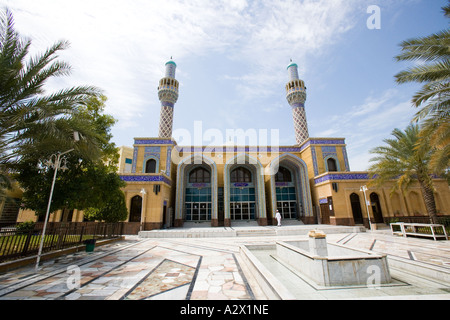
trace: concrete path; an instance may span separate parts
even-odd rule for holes
[[[37,274],[32,265],[0,274],[0,300],[36,299],[87,300],[159,300],[261,300],[268,299],[268,295],[242,255],[241,245],[272,245],[279,240],[306,240],[309,229],[320,228],[327,234],[327,241],[387,254],[392,276],[395,280],[395,285],[379,288],[353,288],[342,290],[316,290],[281,266],[274,264],[270,256],[260,257],[262,261],[267,260],[269,269],[294,299],[450,299],[450,241],[436,241],[425,239],[410,238],[406,239],[391,235],[386,231],[364,232],[346,227],[310,226],[254,227],[234,227],[234,236],[220,236],[196,237],[201,232],[206,235],[207,230],[163,230],[158,233],[165,235],[170,231],[184,233],[185,237],[165,237],[142,238],[128,235],[125,240],[97,248],[91,253],[79,252],[45,262]]]

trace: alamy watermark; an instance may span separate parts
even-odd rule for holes
[[[81,278],[81,271],[78,265],[72,265],[67,267],[66,272],[69,275],[66,281],[67,288],[70,290],[78,289],[80,288]]]
[[[195,121],[194,126],[193,135],[188,129],[176,129],[173,133],[173,138],[179,143],[172,151],[172,161],[177,165],[182,162],[186,164],[202,164],[205,159],[214,159],[215,164],[226,164],[231,162],[237,164],[256,164],[267,157],[274,159],[279,156],[280,138],[279,129],[226,129],[224,134],[220,129],[211,129],[203,130],[203,121]],[[272,163],[269,169],[261,170],[261,175],[272,175],[278,171],[278,163]],[[186,158],[185,153],[201,155],[196,157]]]
[[[367,14],[371,14],[367,20],[366,24],[368,29],[373,30],[377,30],[381,29],[381,10],[379,6],[375,5],[372,5],[367,8]]]
[[[368,276],[366,284],[367,288],[372,289],[380,289],[381,285],[381,270],[379,266],[375,265],[371,265],[366,269],[367,274],[371,274]]]

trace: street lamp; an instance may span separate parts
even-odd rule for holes
[[[51,189],[48,204],[46,212],[44,224],[39,248],[36,263],[35,270],[37,273],[39,266],[40,260],[42,252],[45,235],[47,225],[49,216],[52,199],[56,178],[58,169],[61,169],[63,171],[67,170],[67,159],[62,156],[74,150],[75,149],[71,149],[64,152],[52,155],[46,163],[46,165],[55,169]],[[79,132],[74,132],[74,140],[79,142],[80,137]],[[63,163],[63,166],[60,165]]]
[[[369,209],[369,202],[367,200],[366,196],[366,192],[368,189],[366,185],[360,187],[360,191],[364,193],[364,198],[366,206],[367,215],[368,215],[369,226],[371,231],[372,231],[372,226],[370,218]]]
[[[143,220],[145,216],[144,214],[145,206],[145,199],[146,191],[143,187],[140,192],[142,195],[142,201],[141,216],[140,231],[144,230],[143,229]]]

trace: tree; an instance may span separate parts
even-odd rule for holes
[[[119,189],[126,185],[116,172],[116,165],[118,161],[118,151],[114,143],[110,142],[112,136],[110,132],[111,127],[117,121],[111,116],[103,113],[105,107],[106,97],[102,96],[89,100],[85,106],[79,108],[77,115],[78,121],[84,121],[100,139],[100,158],[94,159],[85,156],[80,152],[76,150],[66,155],[64,164],[68,167],[68,171],[59,171],[55,185],[50,212],[62,209],[76,209],[83,210],[91,207],[102,211],[101,218],[94,217],[98,220],[108,221],[123,217],[123,211],[127,209],[123,200],[123,206],[120,200],[123,196],[123,192]],[[16,173],[15,177],[24,190],[22,201],[25,207],[35,211],[38,216],[44,216],[46,212],[50,187],[53,179],[54,170],[45,165],[50,156],[49,151],[56,153],[60,150],[56,147],[49,146],[45,149],[29,148],[27,153],[14,166]],[[110,218],[107,213],[108,209],[111,216]],[[117,208],[113,208],[116,204]]]
[[[420,148],[416,148],[419,138],[419,126],[415,124],[411,124],[403,131],[395,128],[392,133],[395,139],[384,139],[385,146],[380,146],[369,151],[377,156],[369,161],[374,162],[369,169],[369,173],[373,179],[373,184],[380,185],[388,181],[395,181],[393,190],[400,189],[405,190],[410,186],[412,182],[417,181],[420,185],[427,212],[434,223],[437,223],[437,215],[432,176],[429,168],[430,156],[430,149]]]
[[[60,90],[56,92],[48,93],[45,89],[46,82],[51,78],[69,75],[71,68],[67,63],[57,60],[59,52],[68,48],[68,41],[59,41],[42,53],[30,58],[28,53],[32,42],[23,38],[14,30],[14,20],[10,11],[6,10],[0,14],[0,177],[2,181],[9,178],[9,166],[19,160],[33,149],[43,150],[57,146],[63,150],[74,148],[86,156],[94,158],[99,155],[98,145],[101,138],[92,131],[92,127],[77,118],[78,109],[89,101],[93,97],[98,97],[102,91],[92,86],[79,86]],[[79,131],[85,137],[81,143],[73,144],[73,131]]]
[[[417,65],[399,73],[395,77],[399,84],[410,82],[422,83],[423,87],[414,96],[412,100],[413,105],[419,109],[412,121],[422,121],[422,131],[420,134],[419,146],[426,149],[431,145],[432,147],[432,155],[430,165],[434,172],[439,174],[446,170],[450,164],[450,29],[446,29],[430,36],[407,40],[401,43],[402,53],[396,57],[397,61],[416,61]],[[450,4],[442,9],[446,17],[450,17]]]
[[[128,212],[126,206],[125,198],[124,193],[120,190],[116,190],[112,193],[108,194],[109,200],[106,201],[105,205],[100,208],[91,207],[87,208],[84,212],[84,216],[89,220],[96,220],[108,222],[113,222],[124,221],[128,216]]]

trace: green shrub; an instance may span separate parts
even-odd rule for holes
[[[30,231],[34,230],[35,224],[35,222],[31,221],[25,221],[27,222],[19,223],[16,227],[16,231],[19,233],[26,233]]]

